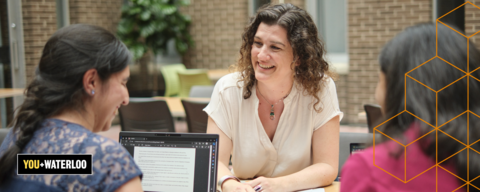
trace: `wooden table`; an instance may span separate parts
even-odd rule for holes
[[[19,96],[23,95],[25,89],[23,88],[0,88],[0,98],[4,98],[11,97]]]
[[[227,69],[211,69],[213,70],[208,70],[208,75],[210,79],[210,80],[215,81],[217,81],[222,77],[228,74],[233,72],[234,71],[230,71]]]
[[[326,187],[323,188],[325,188],[325,192],[339,192],[340,190],[340,182],[333,182],[332,185],[330,185]]]
[[[0,88],[0,99],[4,99],[9,97],[22,96],[24,93],[25,88]],[[2,127],[6,127],[7,118],[6,109],[6,104],[5,100],[0,100],[0,126]]]
[[[340,182],[336,181],[335,181],[330,185],[322,188],[326,189],[325,190],[325,192],[340,192]],[[244,182],[250,181],[251,180],[242,180],[242,184]]]
[[[210,98],[192,98],[186,97],[188,98],[174,97],[154,97],[154,99],[165,100],[171,112],[173,117],[185,117],[185,111],[181,102],[181,99],[184,99],[194,101],[210,101]]]

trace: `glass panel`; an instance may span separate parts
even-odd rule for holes
[[[261,7],[266,4],[270,4],[272,2],[269,0],[254,0],[254,12],[255,14],[257,10]]]
[[[345,0],[322,0],[317,2],[317,20],[318,22],[317,27],[321,37],[324,41],[326,45],[327,51],[330,53],[346,53],[346,38],[347,40],[346,31],[346,15],[347,17],[346,8],[346,4]]]
[[[7,0],[0,0],[0,88],[12,88],[11,66],[10,50],[10,46],[9,39],[10,39],[9,32],[9,24],[8,17]],[[11,98],[7,99],[0,99],[0,105],[1,127],[6,127],[7,123],[7,114],[9,115],[13,114],[13,102]]]

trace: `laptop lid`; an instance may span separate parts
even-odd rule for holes
[[[144,191],[181,192],[216,192],[218,149],[218,144],[219,136],[215,134],[179,133],[141,132],[120,131],[120,144],[125,147],[133,157],[136,163],[143,172],[142,185]]]

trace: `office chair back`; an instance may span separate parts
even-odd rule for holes
[[[207,127],[208,117],[207,113],[202,110],[207,106],[209,102],[207,101],[200,101],[184,100],[182,99],[181,101],[184,107],[186,115],[186,119],[189,133],[206,133]]]
[[[192,86],[189,95],[189,97],[194,97],[207,98],[211,98],[211,96],[213,92],[214,86],[212,85],[194,85],[196,86]]]
[[[365,104],[364,107],[366,114],[367,121],[369,133],[373,133],[373,129],[382,122],[383,118],[383,114],[382,113],[381,108],[379,105],[371,104]]]
[[[174,121],[166,101],[149,98],[130,98],[129,104],[125,106],[121,106],[119,110],[119,114],[121,125],[121,131],[139,131],[162,132],[175,132]]]
[[[211,87],[212,83],[210,79],[209,79],[207,70],[199,69],[191,69],[179,72],[178,71],[178,75],[180,80],[180,90],[179,97],[188,97],[192,86],[199,85],[210,85]]]
[[[168,97],[178,95],[180,90],[180,81],[178,76],[178,72],[186,70],[186,67],[182,64],[170,64],[161,67],[161,72],[165,82],[165,92],[164,96]]]

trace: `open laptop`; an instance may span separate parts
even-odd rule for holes
[[[362,150],[366,148],[366,144],[364,143],[350,143],[350,155],[352,155],[359,152],[364,151]]]
[[[120,131],[120,144],[125,147],[133,157],[137,164],[143,172],[142,185],[144,191],[181,192],[216,192],[218,149],[219,136],[215,134],[177,133],[139,132]]]

